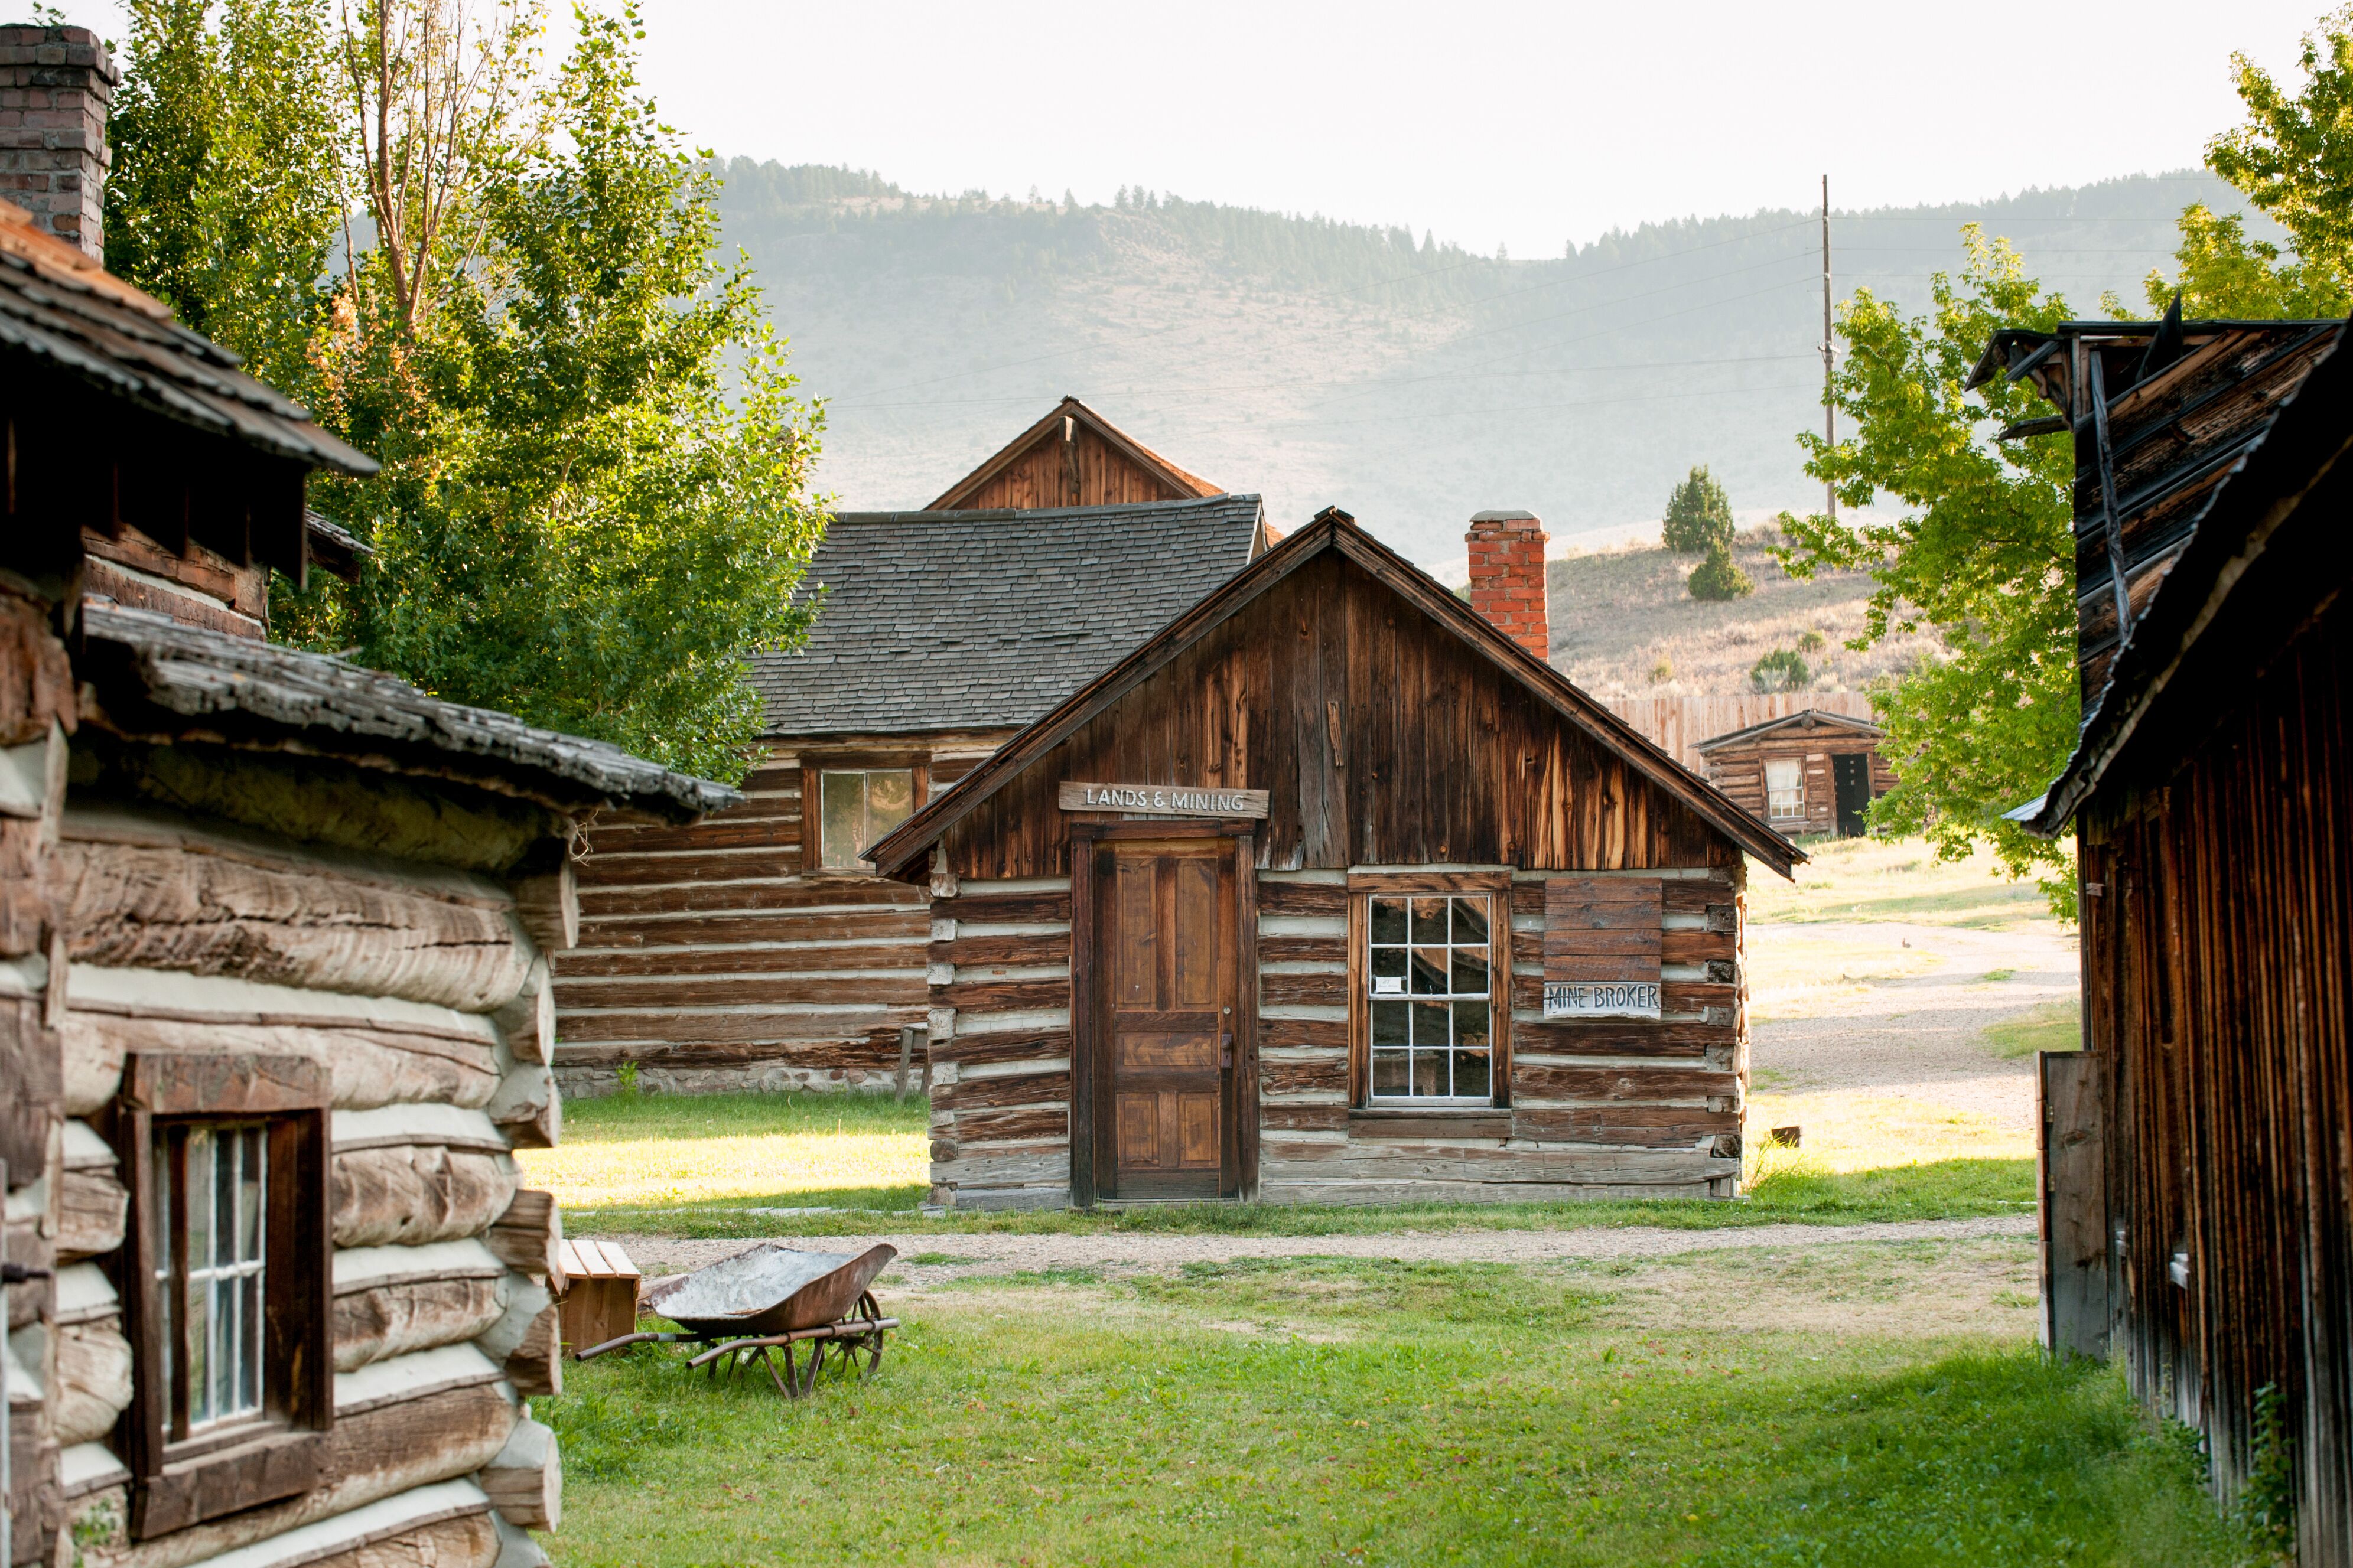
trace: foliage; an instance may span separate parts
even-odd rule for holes
[[[1662,522],[1662,542],[1668,549],[1679,553],[1706,553],[1729,548],[1736,530],[1727,496],[1724,487],[1711,476],[1706,466],[1695,466],[1672,493]]]
[[[1808,473],[1833,483],[1848,514],[1780,518],[1786,542],[1772,552],[1794,576],[1828,569],[1868,569],[1877,584],[1858,647],[1926,623],[1942,633],[1947,657],[1924,664],[1873,692],[1900,779],[1873,807],[1873,828],[1900,835],[1925,834],[1943,858],[1959,858],[1987,841],[2012,876],[2037,873],[2056,911],[2073,917],[2074,891],[2070,858],[2060,846],[2031,837],[2002,815],[2042,792],[2066,762],[2079,724],[2071,544],[2073,446],[2064,432],[1994,444],[1985,429],[2044,413],[2031,387],[1996,378],[1971,399],[1962,386],[1995,331],[2008,327],[2047,329],[2070,315],[2059,294],[2042,294],[2007,240],[1987,240],[1973,225],[1964,231],[1969,258],[1959,279],[1936,275],[1932,314],[1910,319],[1864,289],[1840,311],[1839,330],[1849,348],[1832,387],[1852,434],[1833,447],[1807,432]],[[1862,510],[1893,500],[1907,510],[1893,520]]]
[[[2253,1450],[2248,1475],[2232,1507],[2232,1521],[2275,1562],[2294,1563],[2296,1548],[2295,1521],[2299,1475],[2286,1418],[2284,1394],[2276,1384],[2267,1384],[2255,1393],[2253,1414]]]
[[[308,396],[313,373],[310,351],[332,298],[325,274],[344,210],[337,120],[330,90],[330,21],[325,0],[219,0],[216,19],[210,0],[129,0],[125,47],[134,65],[116,94],[108,129],[113,163],[104,191],[106,257],[110,269],[160,298],[189,326],[242,352],[257,374],[297,396]]]
[[[1761,693],[1799,690],[1810,683],[1813,675],[1802,657],[1793,649],[1775,649],[1760,657],[1749,671],[1752,689]]]
[[[1747,574],[1733,562],[1727,543],[1717,542],[1710,544],[1704,560],[1689,575],[1686,587],[1693,598],[1706,601],[1726,601],[1751,594],[1756,586]]]
[[[1795,647],[1800,653],[1820,653],[1827,645],[1826,639],[1819,630],[1809,629],[1796,639]]]

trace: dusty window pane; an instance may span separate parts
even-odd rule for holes
[[[860,857],[864,815],[864,774],[853,772],[826,772],[821,774],[820,864],[828,868],[854,868]]]
[[[1458,898],[1452,900],[1452,941],[1456,943],[1485,944],[1488,939],[1488,921],[1483,899]]]
[[[1372,1041],[1377,1046],[1403,1046],[1409,1042],[1409,1005],[1401,1002],[1377,1002],[1372,1005]]]
[[[1375,977],[1404,977],[1408,971],[1408,950],[1403,948],[1373,948],[1370,954],[1371,973]]]
[[[1417,1050],[1413,1056],[1413,1094],[1422,1097],[1442,1097],[1449,1092],[1445,1069],[1446,1053],[1442,1051],[1426,1052]]]
[[[877,770],[867,773],[867,810],[866,833],[859,847],[862,852],[906,820],[913,812],[912,770]]]
[[[1402,1050],[1377,1050],[1373,1056],[1373,1091],[1378,1095],[1404,1095],[1409,1092],[1408,1053]]]
[[[1407,900],[1399,898],[1377,898],[1371,900],[1370,941],[1377,944],[1402,944],[1408,940],[1407,919]]]
[[[1477,996],[1486,994],[1489,984],[1488,952],[1482,948],[1458,948],[1452,950],[1451,993],[1457,995]]]
[[[1433,1047],[1443,1048],[1451,1043],[1448,1005],[1441,1003],[1418,1003],[1411,1004],[1413,1014],[1413,1044],[1418,1047]]]
[[[1453,1094],[1458,1097],[1476,1096],[1483,1098],[1490,1095],[1490,1058],[1486,1052],[1457,1052],[1453,1063]]]
[[[1412,940],[1417,943],[1443,943],[1448,941],[1447,914],[1449,900],[1442,898],[1417,898],[1412,900]]]
[[[1459,1046],[1484,1046],[1488,1044],[1490,1025],[1489,1002],[1483,1001],[1459,1001],[1452,1005],[1454,1042]]]
[[[1445,995],[1448,988],[1447,949],[1412,949],[1411,992],[1422,995]]]

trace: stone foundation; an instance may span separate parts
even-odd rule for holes
[[[775,1062],[712,1068],[639,1067],[635,1086],[641,1094],[698,1094],[805,1091],[892,1095],[896,1089],[896,1071],[853,1068],[822,1069]],[[616,1067],[557,1067],[554,1072],[560,1092],[567,1100],[596,1099],[619,1092],[624,1081]],[[911,1093],[922,1092],[920,1068],[908,1085]]]

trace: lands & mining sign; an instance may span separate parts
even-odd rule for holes
[[[1061,809],[1076,811],[1109,811],[1158,816],[1263,819],[1269,816],[1269,792],[1187,786],[1064,782],[1060,785],[1059,803]]]

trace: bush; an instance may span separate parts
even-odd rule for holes
[[[1692,572],[1687,582],[1688,591],[1694,598],[1711,601],[1725,601],[1748,595],[1754,591],[1754,582],[1733,562],[1726,544],[1718,543],[1709,547],[1706,559]]]
[[[1797,639],[1796,647],[1802,653],[1818,653],[1826,647],[1826,640],[1820,632],[1810,629]]]
[[[1793,649],[1778,649],[1766,654],[1751,668],[1750,678],[1752,688],[1758,692],[1772,692],[1801,689],[1810,682],[1811,673],[1802,658]]]
[[[1710,475],[1706,466],[1697,466],[1672,494],[1662,524],[1662,540],[1667,549],[1681,553],[1702,553],[1728,549],[1734,534],[1734,523],[1726,492]]]
[[[1674,675],[1674,668],[1671,660],[1662,657],[1653,664],[1649,673],[1649,678],[1651,684],[1660,684],[1672,679]]]

